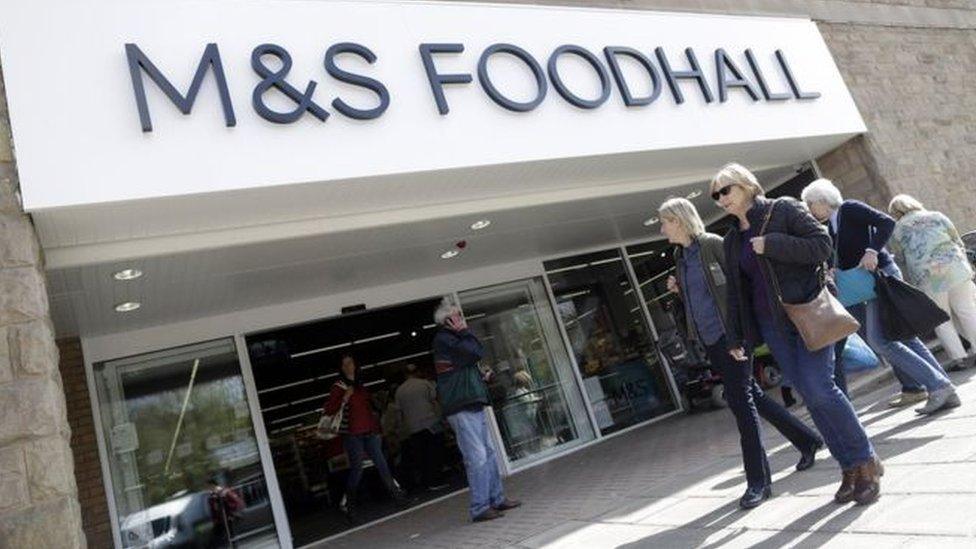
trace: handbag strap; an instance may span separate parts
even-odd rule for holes
[[[781,304],[783,303],[782,294],[777,280],[772,268],[772,264],[768,258],[762,257],[766,261],[773,287],[777,298]],[[757,234],[758,237],[764,237],[770,221],[771,216],[776,204],[776,200],[772,200],[770,205],[765,215],[764,220],[759,232]],[[760,257],[758,253],[756,257]]]

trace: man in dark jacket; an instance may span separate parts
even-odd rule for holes
[[[522,505],[519,501],[505,498],[496,460],[496,453],[485,409],[489,402],[487,386],[478,364],[484,353],[481,343],[468,329],[459,309],[445,297],[434,313],[434,319],[439,328],[433,340],[433,354],[437,376],[437,393],[443,413],[454,431],[463,458],[471,495],[469,510],[472,520],[477,522],[495,519],[503,516],[503,511]]]

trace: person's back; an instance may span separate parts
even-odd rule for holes
[[[890,244],[897,257],[902,261],[906,270],[906,277],[910,283],[931,291],[938,292],[946,291],[953,286],[971,278],[972,272],[957,233],[951,222],[940,212],[921,210],[907,213],[898,220]]]
[[[427,429],[439,421],[439,415],[435,406],[436,398],[436,390],[434,384],[427,380],[416,377],[408,377],[397,390],[395,396],[396,403],[400,410],[408,431],[411,434]]]

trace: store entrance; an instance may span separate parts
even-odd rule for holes
[[[416,371],[410,375],[428,381],[434,380],[431,345],[435,330],[431,315],[441,298],[432,298],[376,310],[363,311],[301,325],[250,335],[246,339],[262,415],[295,547],[303,545],[423,503],[466,486],[457,447],[443,421],[431,426],[438,444],[436,480],[431,480],[410,446],[410,434],[395,403],[396,389],[405,381],[408,369]],[[329,392],[339,379],[342,356],[352,355],[358,366],[357,378],[370,393],[375,416],[381,425],[382,451],[395,480],[407,493],[407,502],[394,502],[383,482],[376,463],[368,458],[363,463],[361,480],[355,494],[354,516],[350,517],[339,509],[351,468],[341,437],[323,440],[316,435],[316,427]]]

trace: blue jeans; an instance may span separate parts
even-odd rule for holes
[[[740,436],[740,444],[748,487],[761,488],[771,484],[771,474],[766,452],[763,445],[759,417],[764,418],[778,430],[801,452],[805,452],[820,444],[820,437],[810,428],[765,393],[752,375],[753,360],[737,362],[729,354],[725,336],[714,344],[705,346],[711,364],[719,369],[722,376],[725,398],[735,418]]]
[[[844,471],[873,459],[874,450],[863,427],[859,422],[852,404],[834,382],[833,345],[814,352],[808,351],[794,326],[790,323],[778,328],[772,318],[758,318],[759,330],[781,368],[791,379],[794,387],[802,396],[814,422],[832,455]]]
[[[491,507],[500,505],[505,499],[496,459],[496,453],[488,424],[486,412],[482,409],[477,411],[463,410],[446,417],[454,432],[463,458],[470,491],[469,513],[472,518],[482,514]]]
[[[382,445],[381,436],[374,434],[362,434],[358,435],[343,435],[343,445],[349,459],[349,474],[347,478],[346,488],[348,497],[353,499],[362,476],[362,467],[364,456],[368,454],[388,490],[393,491],[395,486],[393,479],[382,451]]]
[[[902,341],[890,341],[884,336],[879,303],[876,298],[860,308],[851,310],[852,314],[861,322],[865,332],[865,341],[877,354],[884,357],[891,365],[904,391],[920,391],[924,388],[930,392],[952,384],[944,370],[932,354],[918,337]],[[889,275],[901,278],[901,273],[896,264],[892,263],[881,270]]]

